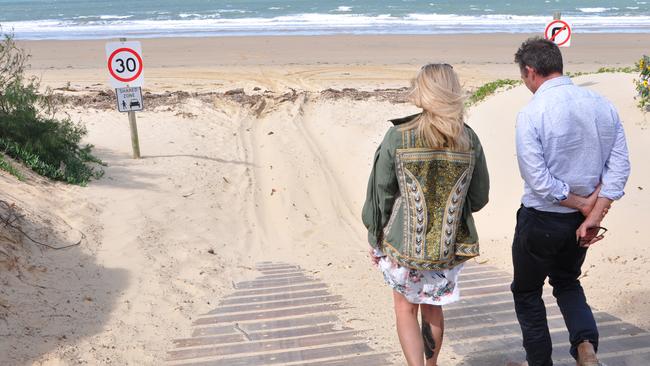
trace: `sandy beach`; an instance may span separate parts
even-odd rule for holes
[[[331,293],[343,297],[342,324],[363,331],[373,349],[401,355],[394,324],[391,292],[367,258],[366,232],[359,217],[374,152],[389,124],[386,120],[418,111],[403,100],[403,90],[423,63],[442,61],[453,64],[468,92],[491,80],[520,77],[512,57],[525,34],[490,35],[257,37],[146,39],[142,41],[145,62],[145,111],[137,114],[142,159],[132,160],[127,115],[115,111],[104,63],[104,41],[20,41],[31,54],[32,74],[72,101],[63,111],[84,124],[97,155],[106,163],[105,176],[84,188],[49,182],[30,173],[24,183],[0,170],[0,200],[17,205],[25,232],[59,246],[80,242],[78,246],[56,251],[42,248],[14,233],[0,236],[0,357],[5,365],[160,365],[171,348],[173,339],[189,336],[192,320],[209,311],[232,290],[232,283],[256,277],[255,263],[265,261],[292,262],[329,285]],[[607,73],[579,76],[573,81],[603,94],[617,106],[628,138],[632,168],[624,199],[615,203],[603,224],[609,229],[606,239],[590,249],[581,280],[592,306],[646,329],[650,328],[650,291],[643,277],[650,270],[648,214],[645,206],[650,203],[650,174],[643,159],[650,154],[648,117],[636,107],[633,73]],[[485,150],[492,183],[489,206],[475,216],[481,243],[480,263],[488,263],[511,273],[510,247],[523,184],[517,169],[514,142],[515,116],[532,96],[524,86],[501,91],[468,110],[468,124],[478,133]],[[576,34],[570,49],[563,49],[566,72],[593,72],[602,67],[631,67],[648,49],[650,34]],[[444,347],[440,365],[462,365],[463,360]]]
[[[142,39],[147,90],[223,91],[243,87],[248,91],[256,86],[274,91],[282,91],[288,88],[311,91],[333,88],[353,87],[365,90],[384,87],[403,87],[413,77],[414,67],[431,62],[447,62],[454,65],[465,86],[470,89],[499,78],[519,79],[518,69],[512,67],[516,46],[532,34],[457,34],[452,35],[404,36],[396,35],[374,36],[315,36],[176,38]],[[21,43],[33,56],[31,62],[33,73],[42,77],[46,85],[63,86],[69,83],[73,88],[106,87],[109,79],[105,69],[104,41],[25,41]],[[603,66],[614,67],[631,66],[645,51],[650,38],[647,34],[579,34],[574,37],[572,47],[564,49],[565,71],[576,72],[592,72]]]

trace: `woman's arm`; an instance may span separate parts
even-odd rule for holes
[[[475,153],[475,165],[468,192],[467,199],[471,212],[476,212],[483,208],[489,201],[489,190],[490,186],[488,169],[484,152],[482,146],[478,137],[472,129],[468,128]]]
[[[368,240],[370,245],[376,248],[381,245],[383,229],[390,217],[395,199],[398,195],[399,191],[395,169],[394,156],[395,146],[392,136],[396,131],[392,127],[386,134],[382,142],[376,151],[374,157],[372,170],[369,178],[366,198],[362,213],[362,219],[364,224],[368,230]]]

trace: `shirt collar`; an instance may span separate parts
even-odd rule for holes
[[[388,120],[395,125],[395,126],[406,123],[411,121],[420,115],[421,115],[421,113],[417,113],[406,117]]]
[[[567,85],[571,85],[573,84],[571,79],[567,76],[560,76],[548,80],[543,83],[538,89],[535,94],[535,96],[539,95],[545,91],[551,88],[553,88],[557,86]]]

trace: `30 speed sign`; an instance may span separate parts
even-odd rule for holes
[[[112,42],[106,44],[107,67],[109,72],[111,84],[114,88],[133,87],[141,87],[144,81],[143,72],[143,65],[141,43],[133,40],[128,42]]]

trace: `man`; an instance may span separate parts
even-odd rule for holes
[[[598,329],[578,278],[588,247],[603,238],[600,223],[613,201],[621,198],[630,170],[624,131],[614,106],[604,98],[592,91],[574,85],[569,77],[563,76],[562,53],[554,43],[540,38],[531,38],[523,43],[515,55],[524,83],[534,95],[531,101],[517,116],[516,141],[519,169],[525,184],[521,207],[517,213],[517,221],[512,250],[514,277],[511,287],[514,298],[516,314],[521,327],[528,366],[552,366],[552,347],[542,295],[543,282],[548,277],[570,335],[571,354],[580,366],[599,366],[596,356],[598,345]]]

